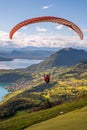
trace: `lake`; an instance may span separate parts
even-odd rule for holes
[[[11,84],[5,83],[0,83],[0,102],[1,102],[4,96],[9,93],[7,89],[4,88],[7,86]]]
[[[43,60],[35,60],[21,59],[15,59],[12,61],[0,61],[0,69],[12,69],[25,68],[33,64],[37,64],[41,62]]]
[[[35,60],[21,59],[15,59],[12,61],[0,61],[0,69],[12,69],[25,68],[33,64],[37,64],[41,62],[43,60]],[[4,88],[10,84],[8,84],[2,83],[4,84],[0,84],[0,101],[2,101],[2,99],[8,92],[8,90]]]

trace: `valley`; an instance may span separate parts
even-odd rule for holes
[[[0,128],[1,130],[5,129],[10,130],[8,129],[16,130],[14,129],[19,130],[27,127],[40,122],[50,119],[59,115],[62,110],[64,114],[69,112],[86,106],[87,104],[87,100],[86,102],[87,96],[87,61],[85,60],[79,63],[79,62],[74,65],[66,66],[58,66],[58,63],[52,67],[48,67],[48,66],[44,60],[44,65],[43,67],[42,62],[36,65],[33,65],[29,67],[23,69],[7,70],[1,70],[0,73],[0,82],[7,82],[14,83],[14,86],[7,86],[6,89],[8,89],[10,93],[8,93],[0,104]],[[45,74],[47,74],[50,73],[50,82],[49,84],[45,83],[43,76]],[[50,61],[54,62],[54,57],[53,60]],[[52,60],[52,55],[51,58]]]

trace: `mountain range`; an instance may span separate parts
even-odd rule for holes
[[[38,65],[33,65],[30,67],[27,68],[29,69],[33,69],[31,70],[35,69],[35,66],[36,66],[37,70],[38,69],[42,68],[40,69],[46,69],[54,67],[68,66],[66,67],[71,66],[72,66],[77,64],[85,60],[87,60],[87,51],[83,50],[79,50],[71,48],[65,48],[63,49],[62,49],[49,56],[49,57],[40,63]]]
[[[7,59],[5,60],[11,59],[35,59],[40,60],[44,59],[48,57],[52,54],[58,50],[59,50],[59,48],[55,48],[45,47],[39,47],[27,46],[29,47],[19,48],[13,48],[15,49],[11,48],[5,48],[1,47],[0,50],[0,60],[6,61],[4,60]]]

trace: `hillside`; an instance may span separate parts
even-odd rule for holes
[[[53,54],[48,58],[42,62],[37,65],[33,65],[30,67],[28,67],[29,71],[31,68],[33,70],[34,68],[34,71],[36,66],[37,70],[44,69],[53,68],[51,67],[56,67],[67,66],[67,67],[75,65],[81,62],[82,61],[86,60],[87,58],[87,52],[83,50],[79,50],[71,48],[64,48],[66,49],[62,49]]]
[[[14,60],[12,58],[8,58],[6,55],[6,57],[2,56],[0,56],[0,61],[9,61]]]
[[[74,66],[69,68],[70,67],[66,67],[54,68],[50,69],[43,72],[44,71],[36,71],[32,73],[31,74],[28,70],[27,73],[25,69],[25,71],[21,70],[9,71],[11,72],[6,71],[6,74],[2,71],[0,78],[2,79],[2,78],[4,74],[4,80],[8,81],[7,80],[7,77],[13,77],[14,80],[15,78],[15,82],[14,86],[8,86],[7,89],[12,92],[12,93],[6,96],[1,106],[0,107],[0,118],[4,118],[8,116],[8,117],[16,114],[18,111],[26,109],[33,109],[37,110],[49,108],[49,104],[52,108],[52,106],[75,100],[78,96],[87,92],[87,64],[81,63],[79,64]],[[50,72],[51,76],[51,79],[49,84],[46,84],[43,79],[43,74]],[[83,67],[84,66],[86,67]]]
[[[41,60],[46,58],[50,56],[50,55],[54,53],[54,51],[48,51],[42,50],[38,50],[30,51],[32,50],[28,51],[17,51],[15,50],[11,52],[8,56],[8,57],[12,57],[10,58],[17,59],[15,58],[20,59],[33,59],[40,60],[41,58]]]
[[[6,58],[11,59],[33,59],[40,60],[41,58],[41,60],[46,58],[50,56],[52,54],[58,50],[60,49],[58,48],[49,48],[45,47],[47,48],[42,47],[38,47],[28,46],[29,47],[21,48],[13,48],[15,49],[11,48],[7,48],[9,49],[3,48],[2,48],[0,52],[0,56],[3,58],[5,58],[4,61]],[[0,60],[4,60],[2,59],[0,58]]]
[[[26,130],[87,130],[87,123],[86,125],[87,121],[87,107],[83,107],[85,108],[82,108],[78,110],[76,110],[72,112],[70,112],[66,114],[56,117],[47,121],[37,124],[25,129]]]
[[[78,99],[73,102],[71,102],[63,104],[53,107],[52,108],[40,111],[39,112],[29,113],[29,110],[19,111],[15,116],[11,118],[7,118],[3,120],[0,121],[0,130],[20,130],[22,129],[30,126],[37,123],[48,120],[49,119],[51,119],[57,116],[59,116],[59,118],[63,118],[60,116],[62,111],[64,115],[65,114],[71,111],[80,109],[81,108],[85,106],[87,106],[87,95],[85,95],[78,98]],[[87,119],[84,115],[83,123],[84,122],[85,125],[87,121],[86,120]],[[79,117],[77,117],[74,119],[78,118],[79,120]],[[69,121],[71,119],[70,117]],[[83,128],[85,127],[84,125]],[[85,122],[84,121],[85,118]],[[45,125],[44,127],[46,127]],[[86,130],[85,128],[84,130]],[[67,122],[67,119],[66,120]]]
[[[85,60],[73,66],[68,67],[64,66],[58,67],[52,67],[49,69],[42,70],[40,69],[35,71],[31,71],[27,69],[9,70],[0,70],[0,81],[6,82],[9,81],[15,85],[13,86],[7,86],[7,88],[11,93],[5,96],[3,102],[0,103],[0,128],[1,130],[9,128],[7,130],[11,129],[13,130],[13,126],[16,130],[18,129],[27,127],[34,124],[54,117],[61,114],[58,112],[62,111],[65,113],[87,105],[87,95],[84,99],[84,97],[87,93],[87,60]],[[50,83],[46,84],[43,78],[44,72],[45,74],[50,73],[51,77]],[[84,96],[80,99],[82,100],[77,101],[78,99],[82,94]],[[40,117],[40,113],[42,113],[41,115]],[[38,118],[37,120],[37,116],[39,116]],[[56,110],[54,109],[57,108]],[[39,111],[42,110],[44,111]]]

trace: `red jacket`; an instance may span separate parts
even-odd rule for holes
[[[44,75],[44,80],[47,82],[45,83],[49,83],[50,77],[50,75]]]

